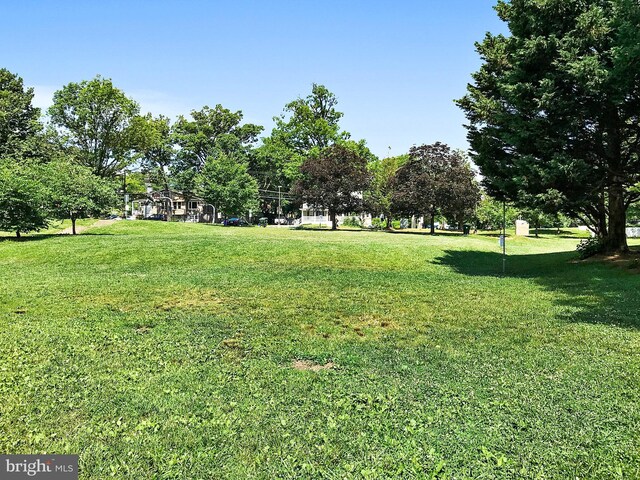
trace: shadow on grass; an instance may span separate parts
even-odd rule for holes
[[[449,267],[458,273],[470,276],[488,276],[530,279],[548,291],[559,293],[555,298],[558,306],[567,307],[559,317],[566,321],[613,325],[640,330],[640,296],[637,292],[640,288],[640,275],[605,263],[576,261],[576,252],[566,252],[525,255],[507,255],[505,275],[502,274],[502,254],[492,252],[446,250],[443,256],[435,259],[434,263]]]
[[[55,233],[51,234],[30,234],[24,235],[19,238],[15,236],[0,236],[0,242],[14,242],[19,243],[37,241],[44,240],[55,237],[59,237],[63,235]]]
[[[72,234],[54,233],[41,234],[37,233],[27,234],[18,238],[14,236],[0,236],[0,242],[13,242],[18,243],[40,241],[55,238],[74,238],[85,236],[112,236],[116,234],[110,233],[86,232],[82,232],[75,235]]]
[[[396,234],[414,235],[431,236],[454,236],[459,237],[463,236],[463,232],[459,231],[450,231],[436,230],[433,235],[430,233],[430,229],[423,229],[401,230],[397,230],[391,229],[389,230],[381,230],[387,233]]]

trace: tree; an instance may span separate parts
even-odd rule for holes
[[[251,209],[257,209],[258,203],[258,186],[256,181],[248,172],[246,163],[240,159],[234,158],[234,156],[222,153],[216,157],[208,157],[200,177],[202,185],[202,195],[205,200],[216,207],[226,217],[236,214],[239,215]]]
[[[46,228],[49,223],[47,205],[49,199],[42,181],[42,166],[24,162],[19,163],[0,159],[0,230],[7,231],[14,231],[19,239],[22,234]]]
[[[363,205],[363,193],[368,187],[371,180],[371,175],[367,168],[368,159],[372,156],[363,143],[347,142],[328,146],[306,159],[300,167],[301,178],[294,183],[293,192],[299,200],[312,205],[328,209],[333,231],[337,228],[336,217],[338,213],[347,213],[361,210]]]
[[[157,184],[164,190],[170,190],[170,182],[169,177],[170,169],[175,160],[176,152],[172,136],[170,121],[168,118],[161,115],[154,119],[150,113],[144,117],[140,116],[134,119],[134,129],[136,133],[136,149],[140,157],[141,164],[144,171],[153,182]]]
[[[246,162],[263,127],[252,124],[241,124],[243,116],[241,111],[233,112],[217,104],[213,109],[207,106],[200,110],[191,112],[192,120],[188,120],[181,116],[173,127],[173,138],[179,149],[171,168],[174,185],[182,191],[186,201],[200,189],[201,173],[208,160],[230,156],[239,161]]]
[[[446,179],[439,179],[449,185],[443,192],[442,202],[440,210],[443,215],[448,219],[451,224],[457,223],[459,229],[462,229],[464,222],[472,218],[474,214],[481,197],[481,192],[478,183],[475,178],[475,174],[465,156],[461,151],[453,152],[445,174]]]
[[[392,181],[393,193],[391,198],[392,210],[397,213],[412,216],[424,215],[430,219],[430,233],[435,234],[435,217],[440,214],[447,215],[457,218],[474,210],[480,198],[479,190],[474,180],[474,174],[461,152],[453,151],[445,144],[438,142],[432,145],[423,145],[410,148],[408,161],[398,169]]]
[[[70,83],[54,93],[53,104],[48,111],[53,124],[58,127],[69,149],[69,153],[76,157],[79,163],[90,168],[95,175],[110,178],[133,162],[136,139],[133,122],[139,111],[138,104],[113,85],[111,80],[98,76],[92,80],[75,83]]]
[[[640,64],[637,60],[640,50],[640,5],[634,0],[596,0],[587,2],[576,0],[519,0],[510,2],[500,1],[496,7],[498,14],[509,26],[511,36],[489,34],[476,47],[484,63],[474,77],[466,96],[457,102],[469,119],[468,134],[474,161],[480,168],[488,192],[498,198],[515,201],[520,205],[552,211],[561,211],[570,216],[580,218],[596,232],[608,251],[628,251],[625,233],[625,213],[630,204],[640,198],[640,194],[628,189],[640,180],[639,140],[640,136],[640,90],[637,86],[640,76]]]
[[[250,164],[250,171],[259,181],[262,189],[273,190],[279,185],[287,192],[300,176],[300,167],[305,160],[312,156],[317,156],[323,148],[348,140],[351,134],[340,130],[339,121],[344,114],[336,110],[337,97],[324,86],[313,83],[310,95],[292,101],[285,105],[283,113],[274,118],[275,126],[269,137],[263,139],[263,144],[258,150],[255,162]],[[262,205],[263,213],[268,215],[274,209],[267,198]]]
[[[66,160],[53,162],[47,165],[47,182],[48,186],[50,211],[53,216],[60,219],[70,219],[72,223],[72,234],[76,235],[76,220],[104,213],[117,204],[117,199],[114,182],[93,174],[91,169]]]
[[[0,72],[0,158],[23,158],[28,152],[34,148],[33,141],[42,132],[42,126],[39,121],[40,115],[40,110],[32,105],[34,93],[32,88],[24,89],[23,79],[3,68]]]
[[[368,168],[372,175],[372,180],[369,188],[364,195],[365,208],[373,214],[378,215],[382,214],[386,219],[387,228],[391,227],[392,213],[393,179],[398,169],[408,161],[409,157],[407,154],[398,156],[372,160],[368,164]]]
[[[502,228],[503,219],[507,225],[514,225],[520,213],[512,204],[506,204],[503,211],[503,202],[494,199],[487,195],[483,195],[481,200],[476,208],[474,221],[477,227],[486,230],[497,230]]]

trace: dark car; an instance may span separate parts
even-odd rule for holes
[[[232,217],[232,218],[227,219],[224,221],[224,225],[227,226],[244,226],[248,225],[248,223],[245,219],[236,217]]]
[[[167,221],[167,217],[165,214],[161,214],[157,213],[148,216],[143,219],[146,220],[165,221]]]

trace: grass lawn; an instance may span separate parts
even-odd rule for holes
[[[31,235],[23,242],[0,238],[0,451],[4,453],[79,453],[82,479],[345,478],[528,478],[579,479],[640,478],[640,274],[595,262],[574,262],[576,238],[570,235],[508,239],[507,276],[502,276],[498,240],[492,236],[421,235],[368,232],[294,231],[282,228],[225,228],[206,225],[123,221],[76,236]]]

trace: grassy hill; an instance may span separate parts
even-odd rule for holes
[[[574,235],[508,239],[507,275],[501,276],[502,262],[497,239],[491,236],[425,235],[216,227],[207,225],[123,221],[76,236],[33,235],[21,242],[0,238],[0,451],[8,453],[80,453],[81,478],[266,478],[640,478],[640,275],[601,263],[576,262]]]

